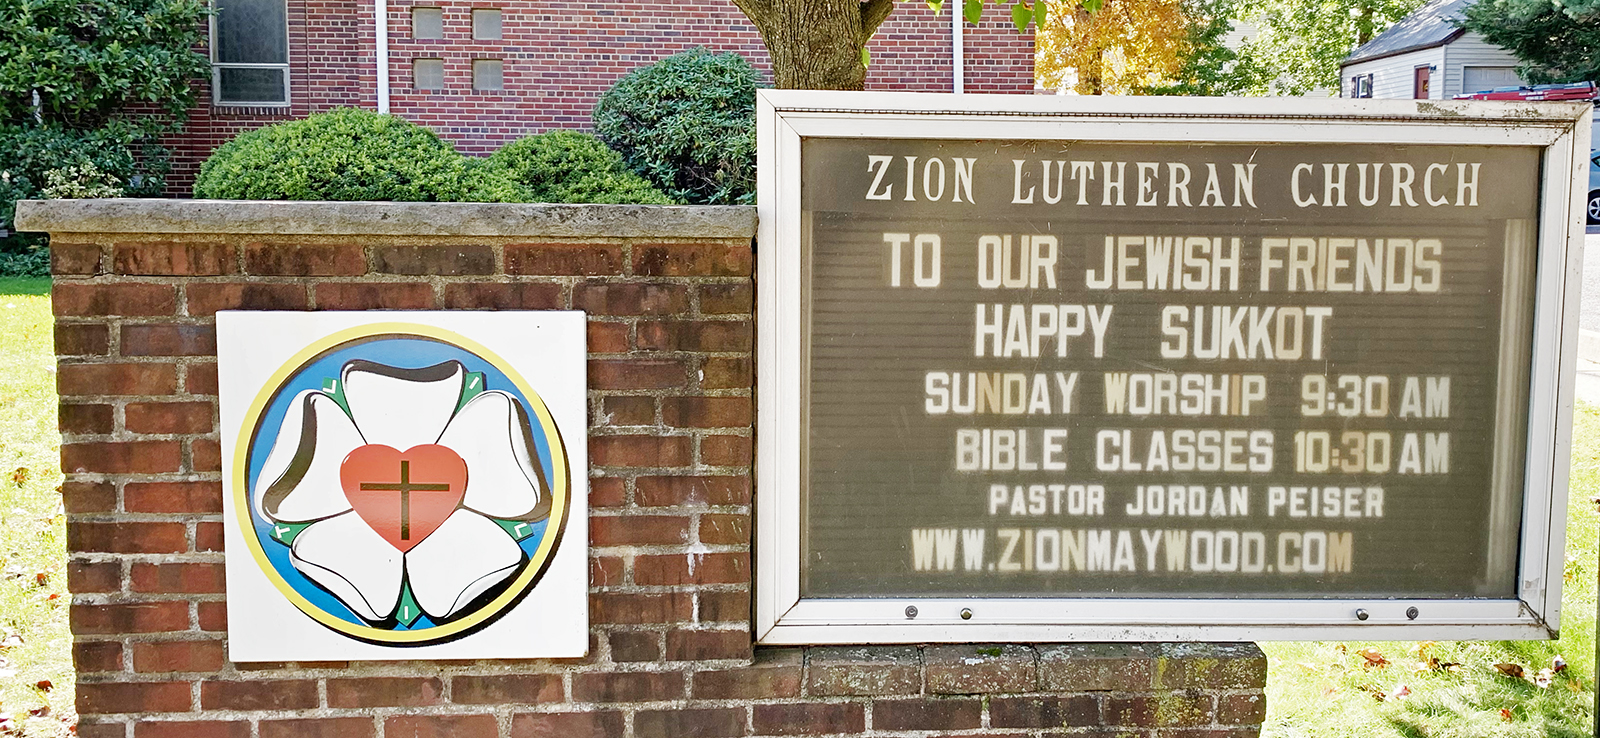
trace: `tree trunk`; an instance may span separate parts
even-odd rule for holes
[[[735,4],[750,18],[763,38],[772,60],[776,87],[786,89],[860,90],[864,88],[866,69],[862,61],[862,48],[893,8],[893,0],[735,0]]]

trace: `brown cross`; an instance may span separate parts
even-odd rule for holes
[[[411,483],[409,476],[409,460],[400,460],[400,481],[396,483],[361,483],[360,489],[364,491],[396,491],[400,492],[401,516],[400,540],[409,540],[409,496],[411,492],[449,491],[451,485],[445,484],[431,484]]]

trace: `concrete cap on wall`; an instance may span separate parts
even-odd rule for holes
[[[176,199],[72,199],[17,202],[15,221],[18,231],[61,233],[205,233],[310,235],[483,236],[580,238],[681,237],[708,238],[752,238],[756,231],[756,209],[751,206],[698,206],[383,202],[182,200]]]

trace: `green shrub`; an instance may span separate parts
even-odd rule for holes
[[[195,197],[219,199],[383,201],[505,202],[526,201],[530,196],[497,168],[462,156],[429,129],[392,116],[347,107],[244,133],[219,147],[203,164],[193,189]]]
[[[761,75],[738,53],[714,54],[703,48],[670,56],[655,64],[632,71],[602,96],[592,118],[600,138],[623,155],[626,164],[674,198],[693,203],[728,204],[754,202],[755,161],[754,102]]]
[[[594,136],[573,131],[555,131],[520,139],[509,144],[489,157],[490,165],[502,169],[517,183],[527,189],[533,201],[555,203],[672,204],[673,200],[627,168],[621,156]]]

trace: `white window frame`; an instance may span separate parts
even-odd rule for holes
[[[1005,641],[1549,639],[1559,628],[1581,259],[1590,133],[1588,105],[1542,106],[1535,116],[1522,106],[1475,101],[1244,99],[999,96],[761,90],[757,100],[759,244],[757,255],[757,486],[754,595],[757,642],[771,645]],[[877,598],[817,599],[800,597],[802,464],[803,302],[800,185],[802,137],[971,140],[976,135],[986,139],[1225,143],[1379,143],[1540,146],[1544,149],[1539,214],[1527,444],[1516,598],[1505,599]]]
[[[290,106],[291,77],[292,73],[289,62],[279,63],[225,63],[217,60],[217,14],[214,1],[211,5],[212,11],[208,16],[208,51],[212,69],[211,73],[212,105],[218,107],[284,108]],[[222,100],[221,73],[223,69],[253,69],[279,69],[283,71],[283,100],[279,102],[254,101],[238,102]],[[289,17],[287,0],[283,0],[285,4],[284,31],[286,59],[289,55]]]

